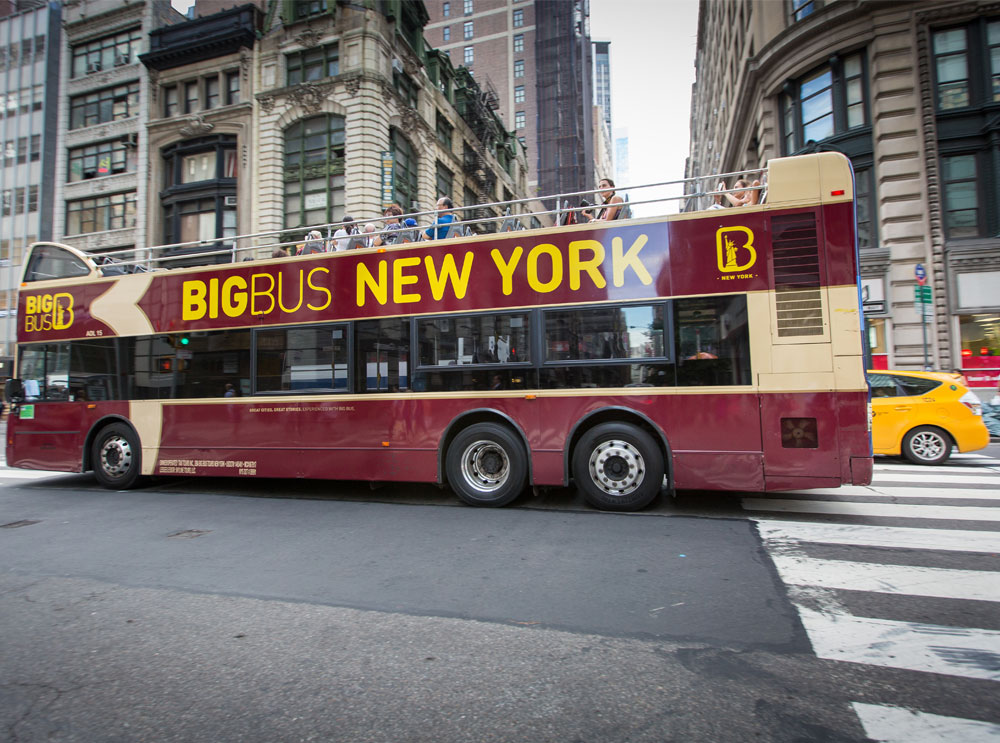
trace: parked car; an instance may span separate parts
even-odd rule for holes
[[[902,455],[916,464],[934,465],[946,462],[954,447],[962,453],[985,448],[989,443],[989,434],[982,418],[982,408],[979,398],[949,373],[905,371],[868,371],[871,394],[873,450],[875,454]]]

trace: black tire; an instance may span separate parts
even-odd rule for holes
[[[141,450],[137,434],[130,426],[123,423],[113,423],[100,430],[92,443],[91,458],[95,478],[103,486],[110,489],[124,490],[134,487],[138,480],[141,472]]]
[[[506,427],[495,423],[477,423],[461,431],[450,444],[446,456],[446,473],[450,487],[464,503],[475,506],[500,507],[509,504],[523,491],[527,475],[527,464],[524,448],[515,434]]]
[[[904,436],[902,444],[902,453],[910,461],[916,464],[927,465],[938,465],[944,463],[949,458],[953,444],[950,435],[943,430],[933,426],[920,426],[911,430]]]
[[[654,500],[662,487],[664,472],[664,463],[661,451],[649,434],[634,425],[623,423],[602,423],[583,434],[573,453],[572,470],[577,489],[589,504],[601,510],[616,511],[635,511],[644,508]]]

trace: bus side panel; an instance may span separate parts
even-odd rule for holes
[[[84,402],[41,402],[22,406],[20,412],[9,415],[7,426],[7,438],[6,459],[8,466],[23,468],[70,472],[82,472],[82,446],[85,433],[81,430]],[[25,419],[28,410],[33,417]]]
[[[868,418],[868,397],[866,391],[846,392],[838,393],[839,430],[843,455],[841,463],[841,477],[844,483],[856,485],[870,485],[873,473],[873,465],[871,435]]]
[[[761,424],[764,446],[766,490],[783,490],[814,487],[834,487],[841,484],[842,464],[847,457],[842,456],[839,432],[839,408],[836,392],[811,392],[807,393],[778,393],[761,395]]]
[[[553,452],[564,453],[567,438],[575,425],[592,412],[616,408],[639,413],[656,425],[666,438],[673,457],[675,487],[686,489],[746,488],[764,484],[760,456],[761,448],[758,395],[750,392],[730,394],[657,394],[608,396],[538,397],[539,435],[532,445],[536,463]],[[550,480],[556,473],[551,466],[541,468],[536,465],[535,484],[560,484],[562,480]],[[725,430],[725,449],[720,448],[721,441],[720,430]],[[627,411],[619,416],[627,420]]]
[[[854,231],[854,207],[852,203],[827,204],[823,208],[823,234],[825,242],[825,254],[826,284],[832,286],[844,286],[857,284],[857,268],[855,256]]]

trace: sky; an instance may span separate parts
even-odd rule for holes
[[[683,178],[685,160],[689,150],[689,117],[692,85],[695,77],[695,58],[698,0],[590,0],[590,27],[592,40],[611,41],[611,76],[612,120],[614,128],[627,128],[629,140],[629,183],[620,185],[637,185]],[[649,191],[630,191],[631,200],[650,198]],[[634,210],[639,213],[663,213],[660,207]],[[668,212],[677,212],[675,202]]]

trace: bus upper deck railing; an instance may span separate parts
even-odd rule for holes
[[[435,224],[437,210],[411,212],[397,217],[401,228],[387,228],[385,215],[351,222],[346,221],[227,237],[154,246],[85,253],[105,276],[161,270],[172,268],[270,258],[286,253],[292,257],[309,243],[308,232],[320,231],[320,252],[334,252],[336,243],[346,239],[352,247],[370,247],[364,243],[379,237],[384,246],[417,242],[422,234],[439,229],[446,231],[444,239],[536,229],[529,226],[532,219],[537,220],[542,228],[588,222],[582,215],[602,209],[606,205],[585,201],[597,191],[588,190],[560,194],[469,205],[447,210],[457,216],[450,224]],[[766,169],[731,172],[635,186],[615,187],[614,192],[623,197],[615,220],[635,219],[634,208],[681,203],[683,212],[711,208],[727,194],[756,193],[753,203],[762,203],[767,194]],[[651,189],[671,191],[666,195],[655,192],[650,198],[633,199],[630,194]],[[491,211],[490,216],[459,219],[457,213]],[[343,228],[382,223],[371,232],[349,231]],[[664,216],[673,212],[664,207],[659,214],[651,213],[646,216]],[[731,179],[736,179],[732,188],[719,188]],[[741,180],[748,185],[734,185]],[[297,236],[288,240],[289,233]]]

